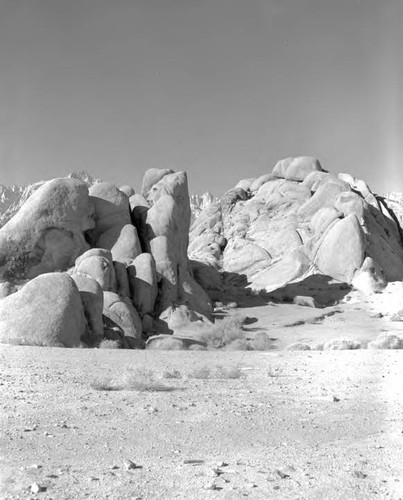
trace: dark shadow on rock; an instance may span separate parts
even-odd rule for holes
[[[301,281],[290,283],[281,288],[273,291],[268,294],[270,300],[277,302],[293,303],[310,307],[315,307],[322,308],[337,304],[351,291],[351,286],[346,283],[339,282],[328,276],[317,274],[308,277]]]

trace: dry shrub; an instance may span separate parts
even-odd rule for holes
[[[240,368],[232,366],[228,367],[224,367],[219,365],[212,367],[205,365],[200,367],[196,368],[189,373],[189,378],[198,379],[236,379],[240,378],[244,376],[244,374]]]
[[[265,351],[270,349],[271,347],[271,342],[269,338],[266,333],[262,332],[258,332],[250,343],[250,346],[253,350],[258,351]]]
[[[226,350],[235,351],[240,351],[247,350],[248,348],[248,344],[245,338],[238,338],[226,345],[225,348]]]
[[[323,346],[323,350],[351,350],[360,349],[362,345],[358,342],[349,339],[345,339],[341,338],[339,339],[335,339],[327,341]]]
[[[311,350],[311,347],[307,344],[299,342],[297,342],[287,346],[286,349],[288,351],[304,351]]]
[[[162,338],[156,339],[152,341],[147,345],[147,349],[154,350],[187,350],[184,344],[181,340],[167,337],[168,338]]]
[[[370,349],[403,349],[403,340],[395,334],[388,334],[387,332],[383,332],[373,341],[369,342],[368,347]]]
[[[181,379],[182,377],[182,375],[179,370],[173,369],[175,370],[168,370],[163,373],[163,378],[172,379]]]
[[[98,347],[98,348],[103,349],[119,349],[122,347],[121,342],[117,340],[103,339],[100,343]]]
[[[208,349],[204,346],[199,344],[191,344],[188,348],[189,351],[205,351]]]
[[[203,338],[207,345],[211,349],[219,349],[224,347],[238,339],[244,339],[244,335],[242,327],[245,317],[235,315],[225,317],[221,320],[217,320],[214,324],[208,327],[202,332]]]
[[[165,392],[175,390],[175,387],[168,386],[157,380],[156,379],[154,374],[151,370],[143,369],[136,369],[132,370],[128,370],[122,373],[118,379],[114,379],[111,377],[105,377],[96,379],[91,383],[91,387],[96,390],[103,391],[110,391],[129,390],[143,392]]]

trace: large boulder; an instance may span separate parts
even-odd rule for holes
[[[365,236],[355,214],[351,214],[345,218],[338,221],[323,238],[316,254],[315,263],[321,272],[326,275],[331,276],[341,281],[351,283],[355,273],[360,269],[363,264],[365,255]]]
[[[79,346],[81,338],[86,332],[86,321],[79,291],[72,278],[67,273],[48,273],[30,280],[20,291],[0,300],[0,342],[25,345],[72,347]]]
[[[54,271],[64,271],[73,265],[75,259],[89,247],[84,233],[94,227],[93,205],[88,193],[88,188],[84,183],[75,179],[61,178],[49,181],[40,186],[27,200],[14,217],[0,229],[0,281],[21,278],[32,278],[41,274]]]
[[[191,273],[187,253],[189,238],[190,217],[191,216],[186,172],[180,172],[172,174],[166,174],[154,185],[148,195],[148,200],[152,205],[148,211],[146,220],[148,233],[149,250],[154,257],[159,283],[159,292],[157,304],[157,314],[171,306],[182,303],[188,305],[190,309],[197,311],[209,317],[212,311],[209,297],[206,293],[195,281]]]
[[[84,311],[85,317],[87,321],[88,331],[87,338],[84,339],[88,345],[95,345],[103,336],[103,322],[102,318],[103,308],[103,291],[98,282],[91,278],[77,274],[73,274],[72,277],[79,291]]]
[[[375,290],[378,285],[378,276],[387,281],[403,279],[403,233],[385,204],[372,193],[366,183],[346,174],[334,175],[323,170],[318,160],[311,157],[285,158],[277,163],[272,172],[255,179],[247,179],[225,193],[221,200],[212,204],[195,219],[190,231],[189,258],[211,265],[215,270],[230,272],[235,282],[235,275],[246,280],[239,280],[239,286],[270,291],[289,282],[304,279],[317,270],[335,279],[355,283],[357,287]]]
[[[104,292],[104,307],[103,314],[112,322],[122,329],[127,340],[131,348],[141,348],[143,344],[142,335],[142,323],[138,313],[129,300],[121,297],[115,293],[111,292]]]
[[[76,259],[75,267],[72,273],[89,277],[98,282],[103,291],[116,291],[116,277],[111,252],[107,250],[99,248],[95,248],[89,250]]]
[[[143,253],[131,262],[127,269],[132,300],[133,304],[138,312],[142,315],[153,312],[158,291],[157,280],[156,267],[154,259],[152,255],[147,253]]]

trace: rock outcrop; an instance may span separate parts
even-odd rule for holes
[[[77,347],[86,333],[86,321],[79,291],[73,279],[65,273],[48,273],[37,277],[28,282],[21,290],[0,300],[0,342],[24,345],[71,347]]]
[[[314,274],[327,275],[339,281],[358,286],[363,285],[367,291],[371,283],[376,290],[384,282],[403,279],[403,251],[401,231],[396,219],[382,199],[375,196],[364,181],[358,180],[347,174],[334,175],[323,170],[319,160],[309,157],[283,159],[277,163],[272,171],[256,179],[246,179],[241,181],[221,198],[204,209],[193,223],[190,233],[189,257],[200,264],[193,264],[196,274],[201,262],[227,274],[246,276],[250,289],[272,291],[296,280],[300,280]]]
[[[124,347],[141,348],[149,335],[170,331],[170,319],[178,307],[187,312],[188,321],[210,317],[212,309],[209,296],[194,279],[187,254],[191,214],[186,173],[153,169],[145,173],[141,196],[128,184],[119,188],[112,184],[93,180],[82,174],[53,180],[39,184],[14,216],[0,230],[0,311],[3,311],[0,341],[42,345],[55,345],[76,346],[81,342],[88,346],[96,346],[104,338],[118,341]],[[52,311],[52,294],[56,295],[56,310]],[[41,319],[32,318],[36,309]],[[32,320],[32,332],[27,326]],[[71,320],[66,317],[67,310]]]

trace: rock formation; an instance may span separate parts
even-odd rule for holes
[[[196,276],[204,265],[236,275],[244,275],[250,288],[269,292],[296,280],[301,280],[313,274],[327,275],[341,282],[374,289],[387,281],[403,279],[403,251],[400,227],[385,203],[374,195],[364,181],[358,180],[347,174],[334,175],[325,171],[317,159],[309,157],[298,157],[279,161],[271,172],[254,179],[246,179],[241,181],[221,198],[204,209],[195,220],[190,231],[189,253]]]
[[[186,173],[153,169],[145,173],[141,196],[126,184],[120,189],[112,184],[104,182],[94,182],[82,175],[74,175],[38,184],[21,208],[0,230],[0,298],[0,341],[27,344],[76,346],[81,342],[90,346],[97,345],[104,338],[117,340],[126,348],[141,348],[148,335],[168,331],[178,308],[190,320],[210,317],[212,309],[208,295],[194,279],[187,253],[191,214]]]

